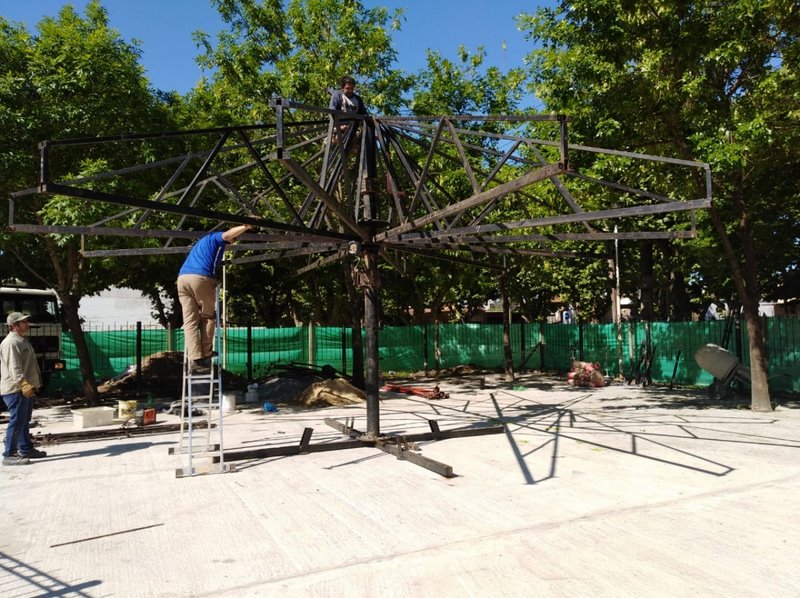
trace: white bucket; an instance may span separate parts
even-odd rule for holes
[[[222,396],[223,413],[231,413],[236,411],[236,393],[224,393]]]

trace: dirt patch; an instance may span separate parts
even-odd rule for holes
[[[122,375],[98,385],[98,391],[103,399],[113,399],[151,394],[158,398],[171,398],[180,399],[183,370],[183,352],[159,352],[143,358],[141,369],[141,378],[138,382],[136,368]],[[224,390],[244,390],[246,386],[246,379],[223,369],[222,374],[222,385]]]
[[[366,397],[364,392],[343,379],[332,379],[314,383],[303,391],[297,398],[298,402],[307,407],[318,407],[326,405],[335,406],[348,405],[361,403],[365,401]]]
[[[359,403],[365,400],[364,393],[342,378],[327,380],[312,370],[293,368],[284,374],[257,380],[259,402],[268,401],[277,404],[317,407],[328,405],[343,405]],[[183,352],[159,352],[144,358],[142,362],[141,377],[138,381],[135,369],[97,386],[103,402],[110,400],[136,399],[149,394],[155,398],[180,400],[183,371]],[[247,379],[222,369],[222,386],[225,391],[247,391]]]

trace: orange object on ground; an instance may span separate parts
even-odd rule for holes
[[[380,389],[384,391],[396,392],[420,396],[431,399],[439,399],[448,398],[450,394],[440,391],[438,385],[432,389],[428,389],[420,387],[395,385],[391,384],[386,384]]]

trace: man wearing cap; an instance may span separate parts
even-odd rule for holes
[[[33,399],[41,384],[41,376],[33,347],[27,337],[30,331],[29,315],[18,312],[12,312],[7,315],[8,334],[0,345],[0,394],[7,406],[10,415],[4,443],[3,465],[19,465],[28,464],[30,458],[44,457],[46,453],[36,450],[31,443],[29,427],[33,409]]]

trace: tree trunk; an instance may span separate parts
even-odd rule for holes
[[[650,322],[654,320],[653,299],[654,284],[653,261],[653,245],[651,241],[647,241],[641,245],[640,268],[640,274],[641,308],[640,315],[643,320]]]
[[[437,311],[433,313],[434,321],[434,370],[438,372],[441,366],[441,351],[440,338],[439,321],[437,316],[438,312],[438,308]]]
[[[99,395],[97,390],[91,358],[78,314],[79,300],[67,294],[60,295],[65,318],[75,344],[83,383],[83,392],[88,406],[93,407],[99,405]]]
[[[663,262],[668,265],[668,280],[666,286],[663,290],[663,298],[661,302],[663,308],[661,312],[668,321],[691,321],[691,304],[684,275],[680,268],[680,261],[677,247],[674,243],[665,239],[657,241],[657,247],[662,256]]]
[[[747,212],[740,206],[741,219],[740,223],[742,247],[744,259],[741,265],[737,254],[732,245],[719,214],[713,206],[709,211],[712,223],[720,239],[732,272],[732,279],[736,287],[742,305],[748,336],[751,371],[751,410],[764,412],[773,411],[768,383],[768,366],[766,358],[766,345],[763,326],[758,313],[758,302],[755,251],[747,222]]]
[[[763,322],[758,315],[756,305],[756,314],[748,314],[745,309],[745,318],[749,341],[749,345],[751,380],[751,410],[764,412],[773,411],[768,383],[768,369]]]
[[[499,288],[501,296],[503,319],[503,348],[505,380],[511,382],[515,380],[515,376],[513,366],[513,357],[510,336],[511,313],[509,296],[507,292],[505,275],[501,275],[499,281]]]

